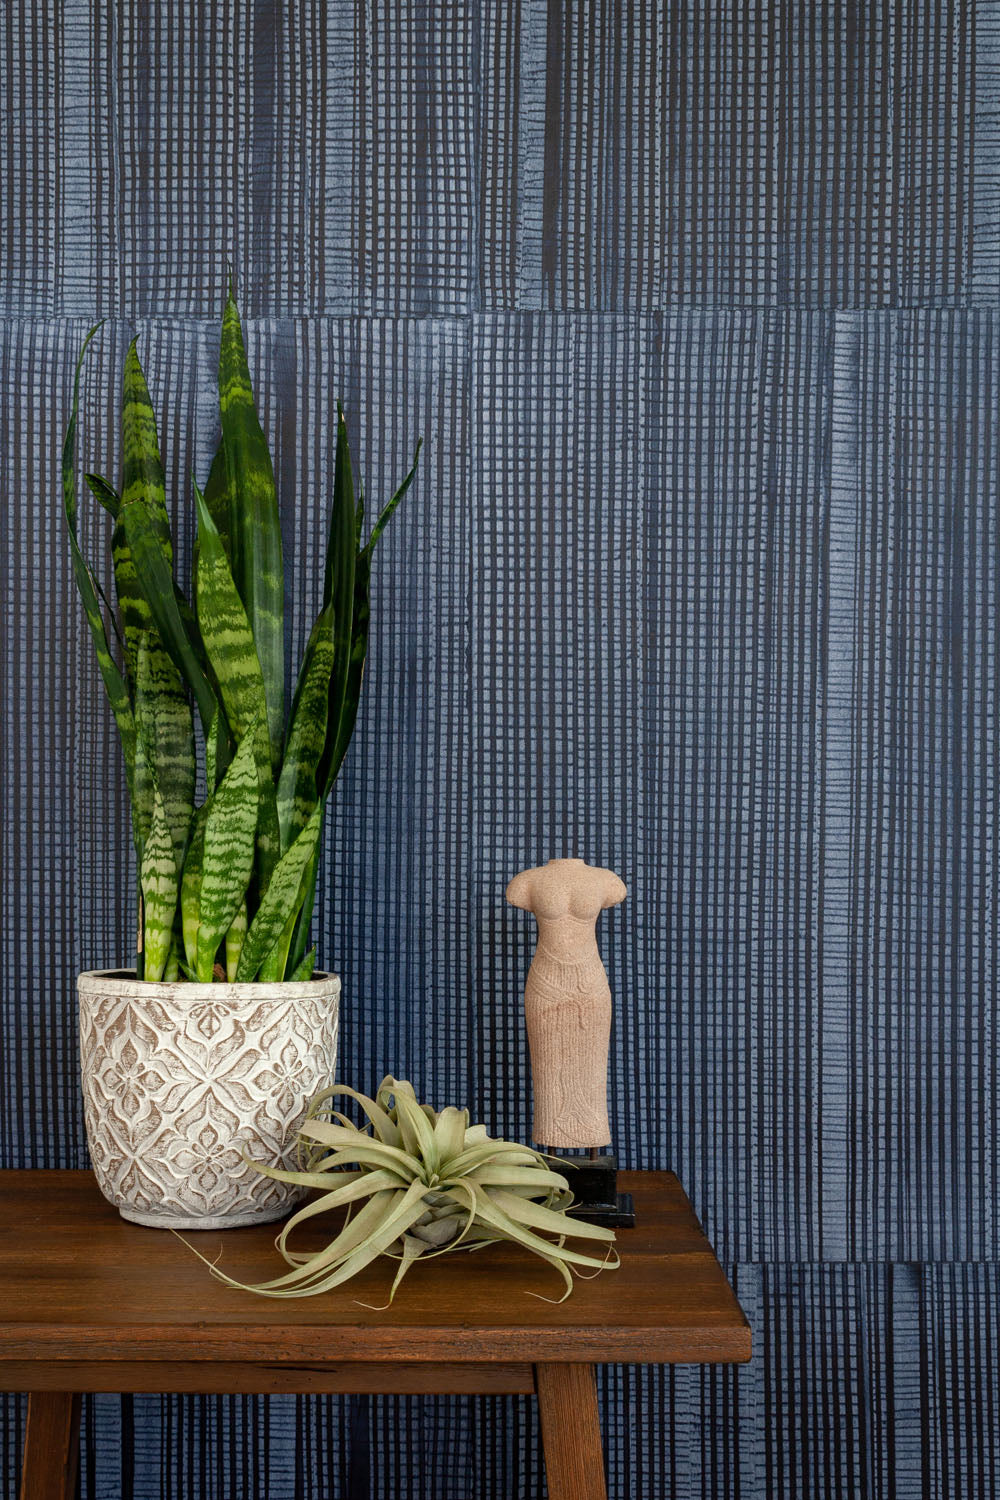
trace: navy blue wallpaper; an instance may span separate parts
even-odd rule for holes
[[[117,749],[68,571],[57,466],[74,358],[88,323],[108,317],[84,381],[81,463],[115,471],[118,374],[129,338],[138,331],[177,511],[215,448],[214,364],[226,260],[232,258],[298,586],[295,650],[315,609],[339,395],[372,499],[386,495],[423,433],[421,475],[380,549],[368,697],[332,813],[319,927],[322,958],[343,975],[342,1076],[366,1089],[392,1068],[441,1104],[465,1099],[495,1128],[527,1134],[529,1084],[519,1003],[532,935],[502,897],[514,870],[564,852],[614,866],[631,890],[600,933],[615,995],[613,1127],[626,1164],[677,1170],[752,1319],[756,1357],[746,1370],[609,1368],[601,1377],[611,1494],[619,1500],[995,1500],[1000,1493],[1000,1152],[1000,623],[1000,4],[995,0],[761,0],[546,0],[247,0],[94,6],[90,0],[14,0],[0,8],[0,415],[3,721],[0,841],[0,1164],[77,1167],[86,1161],[76,1059],[75,973],[126,956],[129,837]],[[338,1399],[99,1397],[85,1404],[83,1500],[325,1500],[345,1494],[352,1408]],[[354,1448],[369,1431],[378,1499],[527,1500],[543,1491],[532,1401],[383,1399],[354,1407]],[[24,1402],[4,1397],[0,1483],[13,1495]],[[100,547],[100,514],[85,521],[92,556]]]

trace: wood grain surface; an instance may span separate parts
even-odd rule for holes
[[[24,1444],[23,1466],[20,1500],[72,1500],[76,1493],[76,1482],[79,1460],[79,1429],[81,1406],[80,1395],[74,1392],[33,1392],[30,1398]]]
[[[563,1364],[537,1365],[536,1378],[549,1500],[607,1500],[607,1493],[594,1369],[591,1364]]]
[[[89,1171],[0,1172],[0,1275],[6,1290],[0,1318],[0,1379],[3,1389],[52,1389],[52,1363],[114,1363],[121,1366],[107,1388],[128,1389],[129,1366],[147,1361],[251,1363],[261,1366],[396,1361],[436,1364],[572,1362],[743,1362],[750,1358],[750,1329],[676,1178],[670,1173],[622,1173],[621,1186],[635,1197],[637,1227],[619,1234],[622,1267],[576,1283],[568,1301],[555,1304],[561,1286],[552,1271],[515,1246],[499,1246],[414,1267],[391,1309],[376,1312],[362,1303],[385,1303],[393,1267],[376,1264],[344,1288],[322,1296],[280,1302],[224,1287],[175,1235],[128,1224],[103,1200]],[[273,1245],[275,1225],[189,1236],[230,1274],[246,1282],[267,1279],[283,1269]]]

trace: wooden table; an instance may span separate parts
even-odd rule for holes
[[[387,1362],[394,1393],[535,1393],[538,1397],[550,1500],[606,1500],[594,1371],[596,1362],[746,1362],[751,1350],[749,1326],[676,1178],[670,1173],[623,1173],[620,1185],[635,1196],[636,1228],[619,1232],[622,1267],[576,1283],[571,1297],[559,1305],[526,1294],[559,1295],[557,1274],[510,1245],[414,1266],[390,1310],[373,1312],[357,1302],[384,1303],[393,1267],[383,1261],[343,1288],[317,1297],[279,1302],[226,1288],[171,1234],[126,1223],[101,1197],[91,1173],[82,1171],[0,1172],[0,1276],[5,1291],[0,1318],[0,1389],[30,1392],[21,1500],[70,1500],[76,1490],[80,1392],[347,1393],[385,1391]],[[196,1234],[198,1245],[241,1281],[258,1281],[280,1272],[273,1226]]]

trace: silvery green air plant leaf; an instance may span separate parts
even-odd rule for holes
[[[218,372],[221,435],[204,490],[192,489],[194,608],[174,577],[174,553],[154,410],[134,338],[126,354],[122,392],[122,478],[118,489],[98,473],[85,474],[90,494],[110,520],[108,542],[118,617],[79,547],[75,453],[82,363],[99,323],[88,333],[75,368],[70,418],[62,451],[63,494],[73,572],[122,744],[136,857],[139,916],[138,977],[217,978],[223,955],[228,979],[272,981],[309,978],[316,960],[309,943],[323,814],[354,728],[368,640],[371,555],[386,522],[413,479],[414,466],[378,518],[367,543],[362,545],[363,498],[354,478],[343,411],[337,405],[336,456],[321,609],[309,636],[287,722],[284,699],[284,565],[274,471],[253,395],[239,314],[230,288],[222,320]],[[193,704],[203,737],[204,795],[197,806]]]
[[[398,1262],[386,1307],[414,1261],[500,1241],[510,1241],[544,1260],[563,1278],[562,1301],[572,1292],[572,1270],[585,1268],[593,1273],[619,1265],[612,1230],[566,1216],[574,1200],[568,1176],[553,1170],[543,1155],[526,1146],[489,1137],[483,1125],[469,1126],[469,1111],[449,1108],[438,1111],[419,1103],[410,1083],[386,1076],[374,1099],[341,1085],[314,1097],[298,1136],[301,1170],[289,1171],[253,1162],[258,1171],[278,1180],[318,1190],[320,1195],[289,1218],[275,1244],[291,1270],[267,1282],[249,1285],[235,1281],[201,1255],[216,1276],[230,1286],[277,1298],[318,1295],[342,1285],[382,1254]],[[298,1226],[317,1215],[339,1208],[347,1212],[342,1226],[325,1247],[310,1254],[291,1250],[288,1244]],[[340,1095],[358,1104],[366,1122],[360,1127],[331,1104]],[[594,1253],[568,1247],[567,1240],[590,1242]]]

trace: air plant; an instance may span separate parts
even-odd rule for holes
[[[301,1170],[286,1170],[253,1162],[257,1170],[272,1178],[322,1192],[289,1218],[276,1241],[277,1249],[292,1270],[272,1280],[250,1286],[233,1279],[195,1250],[220,1280],[233,1287],[277,1298],[317,1295],[345,1283],[382,1254],[399,1262],[389,1295],[390,1304],[406,1272],[417,1260],[506,1240],[534,1253],[557,1270],[566,1285],[560,1302],[572,1291],[571,1267],[601,1268],[618,1266],[612,1230],[566,1216],[574,1200],[566,1177],[550,1168],[543,1156],[529,1147],[489,1137],[483,1125],[470,1126],[468,1110],[449,1107],[439,1111],[418,1103],[412,1084],[386,1076],[373,1099],[346,1086],[336,1086],[313,1097],[298,1133]],[[308,1253],[289,1249],[289,1239],[301,1224],[329,1210],[346,1208],[346,1221],[325,1247]],[[359,1105],[368,1123],[361,1129],[330,1103],[337,1095],[347,1095]],[[566,1247],[566,1239],[597,1241],[605,1252],[600,1257]]]
[[[203,492],[192,478],[196,526],[191,603],[177,581],[154,412],[133,339],[125,361],[122,417],[123,472],[120,492],[98,474],[85,475],[90,491],[111,517],[111,543],[117,614],[79,548],[74,470],[80,375],[85,352],[100,323],[90,330],[77,362],[71,416],[63,449],[62,479],[73,569],[122,744],[137,865],[137,976],[146,979],[273,981],[309,978],[316,958],[308,947],[323,813],[354,729],[368,641],[371,558],[378,539],[414,476],[416,462],[361,545],[364,493],[355,489],[344,414],[338,402],[335,470],[322,605],[308,638],[290,710],[285,710],[285,635],[282,542],[272,461],[256,410],[238,310],[230,287],[222,321],[218,374],[221,437]],[[196,804],[195,714],[203,737],[204,797]]]

